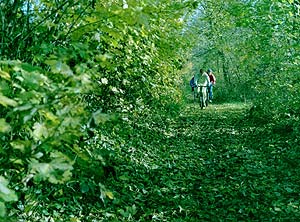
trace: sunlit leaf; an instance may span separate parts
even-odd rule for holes
[[[106,78],[101,78],[101,83],[105,85],[109,84],[108,83],[108,79]]]
[[[0,70],[0,77],[4,79],[9,80],[11,79],[9,73],[8,73],[4,71]]]
[[[18,150],[22,152],[24,152],[26,147],[30,144],[30,141],[15,140],[10,143],[10,144],[13,148]]]
[[[5,119],[1,118],[0,121],[0,131],[1,133],[5,133],[9,132],[11,128],[9,124],[7,123]]]
[[[81,222],[81,220],[76,217],[71,217],[70,220],[70,222]]]
[[[48,121],[54,122],[52,123],[58,124],[59,122],[59,118],[51,112],[47,110],[44,110],[40,112],[42,116],[43,115]]]
[[[109,199],[114,199],[114,196],[112,192],[110,191],[106,191],[105,194]]]
[[[8,183],[8,182],[4,177],[0,176],[0,200],[2,200],[6,202],[15,201],[17,201],[17,196],[13,190],[12,190],[7,187]]]
[[[33,127],[33,131],[32,133],[35,140],[42,140],[43,138],[47,138],[49,134],[48,130],[44,123],[40,123],[36,122]]]
[[[1,94],[0,95],[0,104],[4,106],[5,107],[11,106],[14,107],[18,105],[18,103],[14,100],[7,97]]]

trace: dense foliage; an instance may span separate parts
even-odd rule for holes
[[[182,49],[189,46],[181,32],[184,15],[193,7],[192,2],[160,1],[84,1],[31,1],[7,0],[0,3],[1,24],[0,45],[1,60],[0,67],[0,103],[1,163],[0,216],[6,216],[6,204],[18,200],[18,208],[24,210],[25,214],[32,214],[32,209],[39,195],[47,199],[43,194],[51,189],[56,190],[53,194],[56,198],[64,196],[67,191],[59,190],[72,180],[77,181],[69,186],[74,189],[79,186],[82,194],[88,191],[90,182],[95,189],[99,189],[103,194],[103,198],[112,198],[101,182],[106,177],[105,168],[106,155],[85,144],[93,136],[101,136],[97,143],[102,144],[101,132],[97,135],[92,130],[107,121],[115,121],[130,113],[142,115],[152,109],[173,111],[180,100],[179,86],[181,77],[176,74],[182,63],[186,52]],[[14,190],[8,188],[8,181]],[[92,172],[90,167],[95,168]]]
[[[293,219],[299,216],[299,203],[296,197],[298,174],[292,167],[299,166],[296,137],[299,133],[299,58],[299,2],[291,0],[269,1],[218,0],[214,1],[178,0],[68,0],[64,1],[48,0],[5,0],[0,3],[0,176],[0,221],[101,221],[194,220],[214,218],[217,211],[220,217],[232,220],[248,217],[258,220],[265,218]],[[183,112],[184,99],[189,104],[187,88],[189,77],[200,68],[213,68],[217,77],[216,102],[237,100],[250,101],[252,107],[236,113],[229,109],[219,113],[213,107],[201,113],[193,109]],[[205,116],[217,115],[210,128],[193,127],[192,123],[207,124]],[[247,109],[247,118],[253,121],[244,125],[238,121]],[[255,201],[257,196],[267,187],[269,191],[259,200]],[[258,134],[270,131],[265,142]],[[194,142],[201,144],[206,141],[208,146],[193,146]],[[258,121],[265,125],[253,130]],[[206,136],[219,137],[215,142]],[[247,145],[252,141],[258,141],[252,147]]]
[[[284,118],[296,123],[293,127],[299,124],[299,64],[300,60],[299,47],[299,33],[300,5],[298,1],[289,0],[271,1],[243,1],[239,0],[229,1],[220,1],[205,1],[200,4],[196,17],[191,24],[199,34],[200,38],[197,48],[194,51],[194,63],[201,66],[212,67],[218,75],[220,91],[218,89],[219,97],[223,100],[235,98],[254,101],[253,115],[267,121],[277,121]]]

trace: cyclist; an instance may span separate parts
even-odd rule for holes
[[[209,85],[209,78],[208,74],[203,70],[205,69],[200,69],[198,73],[194,76],[195,85],[197,86],[197,94],[199,95],[201,89],[201,95],[203,95],[203,101],[207,101],[207,88]],[[207,103],[203,103],[205,104]],[[207,105],[203,105],[205,106]]]
[[[195,74],[190,81],[189,83],[191,87],[193,93],[195,86],[196,88],[195,79]]]
[[[210,82],[208,74],[202,69],[200,69],[199,72],[199,74],[196,74],[194,77],[194,81],[196,86],[209,86],[209,82]]]
[[[213,96],[213,88],[216,82],[216,77],[214,75],[212,70],[210,69],[207,70],[207,71],[209,78],[209,89],[208,87],[209,91],[208,89],[209,93],[209,102],[212,102]]]

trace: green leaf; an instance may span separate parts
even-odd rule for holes
[[[119,178],[120,180],[124,181],[128,181],[131,179],[127,176],[129,175],[121,175]]]
[[[7,97],[1,94],[0,95],[0,104],[4,106],[5,107],[11,106],[14,107],[18,105],[18,103],[14,100]]]
[[[38,73],[43,71],[40,67],[31,65],[32,64],[25,63],[21,63],[20,67],[23,68],[21,69],[27,72],[38,72]]]
[[[73,168],[73,163],[67,156],[60,152],[56,151],[55,151],[50,154],[50,158],[52,158],[52,161],[48,163],[38,162],[38,160],[34,159],[31,160],[30,166],[31,172],[34,176],[35,181],[42,181],[47,180],[51,183],[57,184],[60,183],[64,183],[70,179],[72,175],[71,171]]]
[[[52,171],[53,170],[50,164],[48,163],[40,163],[36,160],[33,160],[30,165],[30,167],[32,171],[32,173],[36,173],[35,178],[37,181],[42,181],[47,179]]]
[[[0,176],[0,199],[4,200],[6,202],[16,201],[18,200],[17,196],[14,191],[10,189],[7,187],[8,183],[8,182],[4,177]]]
[[[70,222],[80,222],[81,220],[77,218],[72,216],[70,219]]]
[[[112,192],[110,191],[105,191],[105,195],[110,199],[112,199],[110,200],[114,199],[114,196]]]
[[[3,217],[5,217],[6,213],[6,208],[4,203],[0,201],[0,218]]]
[[[102,113],[101,111],[97,111],[93,113],[93,118],[96,124],[99,125],[100,123],[104,123],[109,120],[112,119],[112,116],[108,114]]]
[[[7,80],[11,80],[9,73],[5,72],[1,70],[0,71],[0,77]]]
[[[5,133],[9,132],[11,128],[9,124],[4,120],[6,119],[1,118],[0,121],[0,133]]]
[[[22,152],[24,152],[26,147],[27,145],[28,147],[29,141],[15,140],[10,143],[10,144],[13,148],[18,150]]]
[[[80,185],[80,189],[82,193],[87,193],[89,190],[89,186],[86,182],[82,182]]]
[[[54,73],[60,73],[68,75],[73,75],[73,72],[68,65],[59,60],[46,60],[45,63],[51,67],[51,71]]]
[[[39,113],[45,118],[51,122],[55,124],[59,124],[59,118],[51,112],[47,110],[44,110]]]
[[[49,134],[47,127],[46,128],[45,123],[38,123],[36,122],[33,127],[33,133],[32,131],[33,137],[36,141],[41,140],[44,138],[46,138],[50,135]]]

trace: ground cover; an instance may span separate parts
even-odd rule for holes
[[[125,142],[119,151],[121,161],[117,167],[119,177],[119,181],[111,180],[110,186],[115,192],[115,199],[105,212],[110,209],[110,214],[106,214],[107,220],[140,221],[284,221],[295,221],[300,217],[299,200],[299,182],[300,176],[297,170],[299,166],[297,139],[290,136],[274,133],[272,125],[255,123],[248,120],[247,116],[248,104],[230,104],[212,105],[205,110],[200,110],[196,104],[191,104],[176,118],[164,118],[160,116],[132,124],[132,128],[123,133],[123,138],[129,135],[131,139]]]
[[[168,116],[157,114],[142,117],[130,118],[110,125],[110,130],[102,131],[95,137],[91,143],[99,153],[108,153],[107,157],[110,161],[106,163],[116,171],[108,172],[102,182],[104,188],[100,190],[93,190],[92,177],[77,188],[72,185],[72,181],[59,189],[52,187],[38,189],[32,188],[32,203],[30,203],[30,195],[27,195],[27,213],[22,215],[23,221],[145,221],[296,221],[300,216],[299,186],[300,176],[298,169],[300,163],[299,154],[298,140],[294,135],[278,133],[272,124],[260,124],[249,120],[248,116],[249,104],[213,104],[203,111],[195,104],[188,104],[185,109],[181,111],[180,115]],[[42,193],[43,189],[53,194],[47,196]]]

